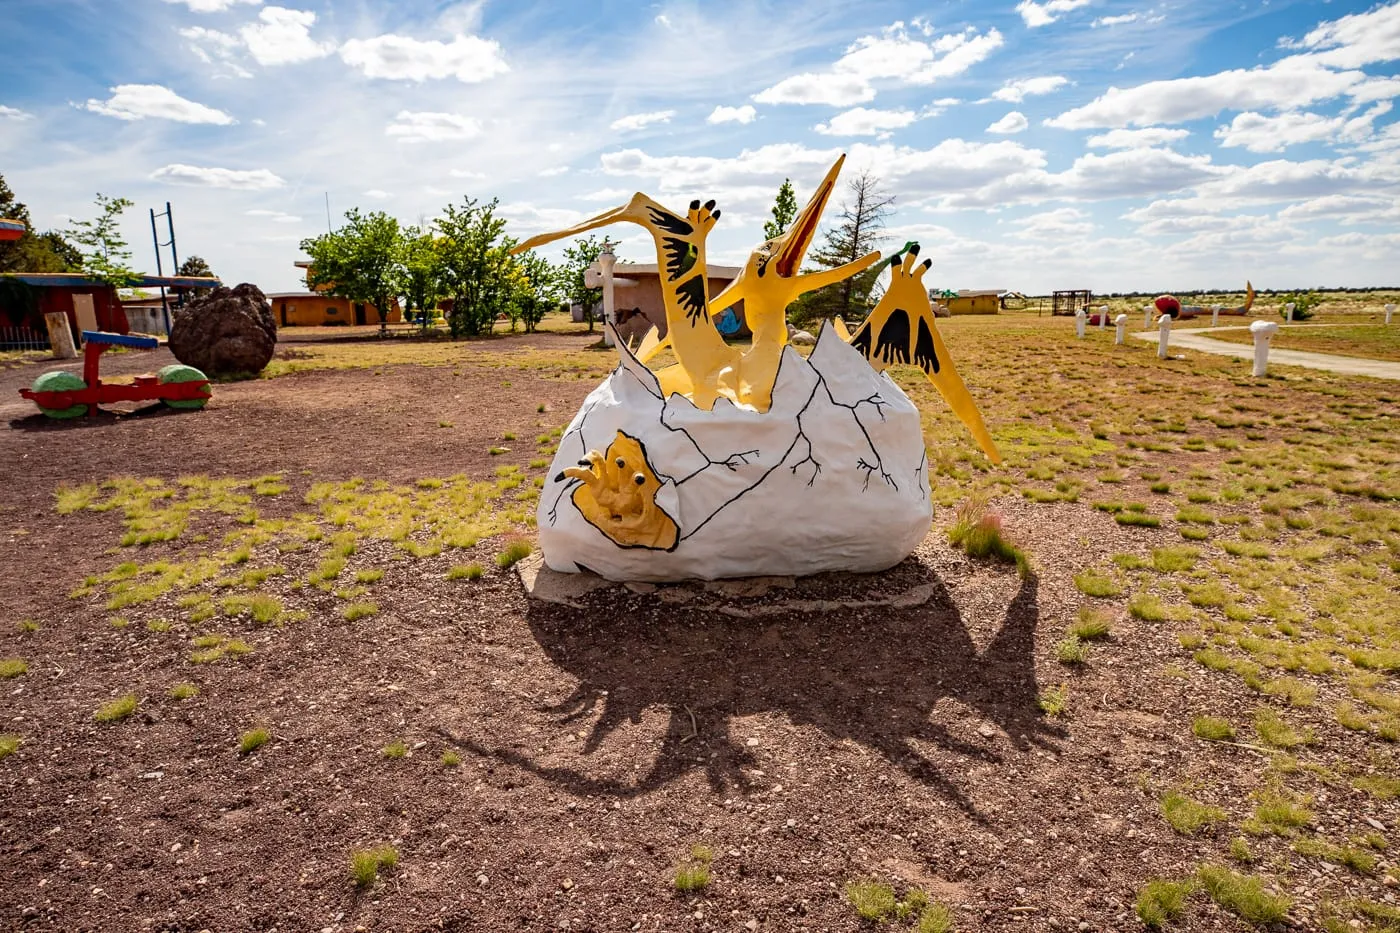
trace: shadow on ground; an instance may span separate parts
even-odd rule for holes
[[[975,817],[976,811],[954,776],[967,770],[969,758],[994,763],[1000,759],[991,743],[980,742],[972,719],[951,729],[934,721],[934,707],[946,698],[955,699],[998,726],[1016,747],[1049,746],[1064,735],[1040,713],[1032,650],[1039,613],[1036,578],[1025,578],[1006,608],[1003,624],[980,652],[936,572],[913,560],[897,568],[907,580],[912,569],[932,596],[917,606],[784,613],[754,620],[651,600],[643,612],[619,587],[602,594],[584,610],[532,603],[527,619],[535,639],[553,663],[580,683],[570,697],[542,710],[562,726],[593,724],[581,752],[590,756],[625,722],[638,722],[649,707],[669,709],[670,721],[661,747],[648,771],[633,782],[594,778],[573,768],[544,765],[516,748],[494,748],[439,727],[438,731],[463,749],[513,765],[579,794],[637,796],[659,788],[691,772],[702,771],[713,789],[749,785],[743,769],[757,766],[750,752],[730,734],[733,718],[775,712],[797,725],[818,729],[832,740],[862,744]]]

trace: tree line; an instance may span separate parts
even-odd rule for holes
[[[602,243],[596,236],[582,237],[564,251],[564,262],[552,263],[532,250],[515,256],[510,253],[519,240],[506,234],[507,220],[497,215],[498,199],[482,202],[466,196],[459,204],[449,204],[438,219],[428,226],[404,225],[383,211],[363,213],[356,207],[347,212],[341,228],[301,241],[301,248],[310,258],[307,287],[387,310],[397,300],[408,317],[417,312],[425,329],[438,306],[451,302],[447,320],[453,338],[488,333],[501,316],[531,333],[546,313],[566,301],[582,304],[593,328],[591,309],[601,299],[601,289],[585,287],[584,272],[601,251]]]

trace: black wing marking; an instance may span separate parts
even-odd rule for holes
[[[908,313],[901,309],[894,309],[878,333],[874,356],[887,364],[909,362],[910,324]]]
[[[924,370],[926,374],[937,374],[940,369],[940,362],[938,358],[932,332],[926,319],[920,315],[917,330],[917,337],[914,348],[914,364]]]
[[[850,341],[850,345],[854,347],[864,356],[869,360],[871,359],[871,331],[868,318],[859,328]]]
[[[695,265],[698,260],[698,250],[696,246],[680,237],[663,237],[663,248],[666,255],[666,264],[669,281],[675,281],[690,271]]]
[[[654,207],[648,207],[652,222],[657,226],[670,233],[687,236],[694,232],[693,226],[687,221],[677,216]]]
[[[678,301],[693,326],[701,319],[708,322],[709,318],[706,295],[706,283],[703,276],[698,275],[676,288]]]

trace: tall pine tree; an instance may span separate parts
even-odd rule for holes
[[[785,233],[795,218],[798,211],[798,207],[794,191],[790,179],[785,178],[777,193],[775,203],[771,211],[773,219],[764,224],[764,240],[771,240]]]
[[[881,189],[879,179],[866,170],[847,182],[847,199],[843,201],[837,224],[825,231],[823,244],[810,255],[819,268],[830,269],[854,261],[875,250],[885,238],[882,231],[895,199]],[[858,322],[867,316],[873,304],[872,293],[880,273],[869,270],[805,295],[794,304],[789,317],[799,326],[806,326],[824,319],[839,316],[850,322]]]

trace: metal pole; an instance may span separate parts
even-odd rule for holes
[[[163,276],[160,247],[156,223],[156,214],[154,209],[150,209],[150,214],[158,277]],[[170,331],[170,323],[166,291],[163,283],[160,288],[162,307],[162,316],[167,336]]]
[[[175,234],[173,224],[173,213],[170,202],[167,202],[166,208],[166,212],[170,240],[169,244],[172,251],[173,272],[177,275],[179,274],[179,265]],[[185,293],[182,288],[177,294],[177,302],[180,307],[184,307],[185,301]]]

